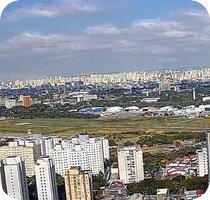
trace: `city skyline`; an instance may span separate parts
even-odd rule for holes
[[[5,11],[0,22],[0,72],[1,70],[0,80],[5,81],[37,77],[37,78],[62,74],[67,75],[75,75],[95,73],[110,73],[122,71],[132,71],[168,69],[183,69],[187,67],[202,66],[208,66],[210,60],[209,55],[210,49],[207,45],[210,39],[209,32],[210,28],[208,15],[204,8],[197,3],[190,0],[167,1],[163,0],[156,1],[152,0],[148,1],[144,0],[140,1],[109,1],[99,0],[101,1],[90,0],[86,1],[80,0],[45,1],[41,0],[28,2],[24,0],[11,4]]]
[[[100,74],[95,73],[87,75],[73,76],[51,76],[43,78],[37,78],[17,80],[5,82],[0,82],[0,89],[12,88],[15,89],[22,88],[30,86],[35,87],[48,84],[53,85],[64,85],[70,83],[81,82],[85,85],[98,84],[109,84],[130,83],[135,82],[144,83],[153,81],[156,82],[163,82],[167,80],[164,80],[169,78],[172,82],[180,82],[184,80],[193,81],[201,80],[206,81],[210,80],[210,67],[203,68],[190,68],[186,70],[153,70],[135,71],[116,73],[98,73]]]

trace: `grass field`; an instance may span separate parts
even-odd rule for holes
[[[28,129],[32,129],[32,133],[54,134],[67,136],[70,135],[74,135],[79,133],[86,132],[97,135],[103,135],[119,133],[123,135],[126,134],[126,137],[131,137],[136,136],[144,132],[150,132],[159,133],[175,131],[180,132],[202,132],[210,130],[210,118],[204,118],[190,119],[174,117],[163,117],[159,118],[147,117],[120,118],[115,118],[109,117],[110,118],[88,119],[43,119],[21,120],[22,119],[0,121],[0,134],[5,135],[12,134],[23,135],[27,134]]]

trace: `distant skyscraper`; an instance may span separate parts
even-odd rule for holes
[[[36,175],[36,181],[38,197],[39,200],[58,200],[58,194],[57,189],[56,178],[55,169],[52,160],[48,157],[41,157],[41,158],[37,160],[37,163],[35,167]]]
[[[198,176],[202,177],[208,174],[208,151],[207,147],[203,147],[202,149],[196,151],[198,160]]]
[[[68,173],[65,177],[66,198],[68,200],[91,200],[93,199],[92,190],[92,182],[91,175],[89,171],[81,171],[80,168],[71,168]]]
[[[9,196],[18,200],[29,200],[28,188],[26,176],[25,165],[21,158],[13,156],[11,157],[6,158],[4,167],[7,190],[7,193]]]
[[[139,145],[136,145],[132,146],[128,146],[120,147],[117,149],[118,157],[118,164],[120,180],[124,182],[123,183],[127,184],[128,183],[138,182],[144,180],[144,176],[143,159],[143,154],[140,146]]]
[[[159,92],[160,94],[162,90],[163,91],[170,90],[171,85],[173,81],[173,79],[171,73],[167,72],[162,72],[160,78],[159,88]]]

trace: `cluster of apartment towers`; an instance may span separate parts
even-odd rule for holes
[[[42,137],[41,134],[34,134],[29,137],[23,138],[15,138],[15,140],[5,145],[0,146],[0,189],[2,187],[5,193],[9,195],[12,198],[20,200],[29,200],[27,181],[27,177],[36,176],[36,183],[38,198],[40,200],[58,200],[58,194],[56,180],[56,173],[64,177],[65,181],[66,199],[69,200],[93,200],[92,181],[92,175],[96,175],[101,172],[105,174],[104,161],[110,159],[109,140],[105,138],[93,138],[86,135],[80,135],[76,137],[66,139],[59,137]],[[125,184],[144,180],[143,157],[142,151],[139,145],[135,145],[131,146],[120,146],[117,150],[118,163],[119,179]]]

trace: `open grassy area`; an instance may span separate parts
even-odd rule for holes
[[[163,117],[159,118],[145,117],[121,118],[116,118],[108,117],[110,118],[88,119],[40,119],[24,120],[20,119],[0,121],[0,135],[15,134],[27,134],[28,129],[32,129],[32,132],[36,133],[66,135],[74,135],[82,132],[86,132],[97,135],[103,135],[119,133],[124,134],[131,139],[136,136],[144,132],[152,132],[159,133],[175,131],[180,132],[202,132],[210,130],[210,118],[204,118],[190,119],[174,117]]]

